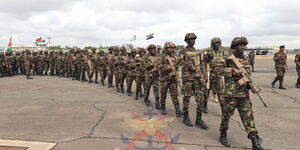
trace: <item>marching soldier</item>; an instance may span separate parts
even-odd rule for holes
[[[183,113],[180,109],[178,97],[178,85],[180,85],[180,82],[178,70],[179,63],[178,59],[175,55],[175,49],[176,47],[174,43],[170,42],[166,42],[164,45],[164,48],[166,52],[164,56],[162,57],[161,58],[161,63],[159,68],[161,68],[160,80],[161,90],[161,97],[160,101],[161,105],[161,113],[162,115],[166,115],[166,101],[167,95],[168,89],[175,108],[175,113],[177,117],[182,117]]]
[[[31,68],[33,72],[33,76],[35,76],[37,72],[37,69],[36,71],[37,68],[36,69],[37,64],[38,61],[37,52],[33,52],[32,55]]]
[[[55,69],[55,58],[54,51],[51,51],[48,59],[49,65],[50,75],[53,76],[54,76],[54,75],[55,71],[54,73]]]
[[[108,55],[107,53],[105,57],[106,59],[107,68],[108,78],[108,88],[109,88],[113,87],[113,82],[114,70],[114,66],[112,62],[113,62],[113,58],[114,56],[113,51],[114,53],[114,49],[115,48],[111,47],[108,49],[109,51]]]
[[[26,48],[24,59],[24,64],[26,76],[27,79],[32,79],[30,76],[30,72],[32,64],[31,61],[32,61],[32,57],[30,51],[27,49]]]
[[[294,60],[296,64],[296,69],[298,76],[297,82],[296,85],[297,88],[300,88],[300,53],[299,53],[295,56],[295,60]]]
[[[42,76],[43,75],[44,67],[43,69],[44,61],[44,57],[43,52],[44,51],[40,50],[37,56],[38,58],[36,67],[37,73],[37,75]]]
[[[275,84],[279,79],[279,89],[285,89],[287,88],[283,87],[283,82],[285,73],[288,68],[287,63],[287,56],[284,51],[285,51],[285,46],[283,45],[279,47],[281,49],[277,52],[276,52],[273,58],[273,59],[275,62],[275,68],[277,76],[276,77],[272,83],[271,84],[272,88],[275,88]]]
[[[4,77],[5,75],[4,71],[5,59],[4,52],[0,52],[0,72],[1,76],[0,77]]]
[[[127,66],[127,70],[128,70],[126,79],[127,87],[127,92],[128,96],[131,96],[132,93],[131,89],[133,81],[134,79],[135,81],[136,75],[136,69],[135,58],[137,54],[137,51],[136,50],[132,50],[131,53]]]
[[[252,72],[255,72],[254,67],[255,59],[255,55],[256,55],[254,50],[251,50],[251,51],[248,56],[249,56],[249,64],[250,64],[252,68]]]
[[[44,75],[46,75],[47,77],[49,70],[50,57],[47,50],[45,50],[44,53],[44,68],[43,66],[44,70]]]
[[[114,74],[115,80],[116,91],[119,92],[120,92],[120,88],[119,85],[120,83],[118,74],[119,74],[118,70],[119,60],[118,62],[119,53],[119,49],[120,48],[116,47],[114,49],[114,56],[112,58],[110,63],[113,64],[113,66],[112,64]]]
[[[201,68],[201,55],[194,47],[195,41],[197,37],[194,33],[188,33],[185,37],[185,41],[188,45],[182,50],[179,52],[180,56],[180,61],[182,68],[182,90],[184,95],[183,100],[183,108],[184,116],[183,123],[187,126],[193,126],[193,124],[190,119],[189,116],[189,106],[190,100],[192,95],[195,95],[195,99],[197,103],[197,111],[195,125],[203,129],[207,129],[208,127],[207,126],[202,119],[202,109],[204,102],[204,90],[205,86],[202,80],[204,79],[204,72]]]
[[[82,54],[81,69],[81,81],[83,82],[87,81],[86,77],[86,73],[88,78],[90,75],[90,67],[88,63],[88,50],[86,49],[82,51],[84,52]]]
[[[25,68],[24,63],[25,51],[22,51],[21,54],[19,62],[20,62],[20,73],[25,75]]]
[[[146,53],[145,49],[143,48],[139,48],[138,55],[139,53],[139,55],[135,57],[134,62],[135,60],[135,64],[136,80],[136,89],[135,100],[138,100],[139,98],[140,97],[138,96],[143,97],[142,86],[142,85],[145,86],[145,72],[144,61]]]
[[[107,76],[107,66],[108,66],[106,62],[105,53],[103,50],[99,50],[98,55],[96,58],[96,61],[95,61],[97,69],[100,74],[101,80],[101,85],[103,86],[105,85],[104,82]]]
[[[222,121],[220,127],[220,131],[221,133],[219,139],[220,143],[227,147],[230,147],[227,137],[227,132],[229,126],[228,126],[230,118],[234,113],[235,109],[238,109],[239,114],[242,122],[248,135],[248,139],[251,139],[252,143],[253,150],[261,150],[265,149],[260,145],[260,139],[258,136],[258,132],[255,126],[253,112],[252,107],[252,103],[249,96],[249,89],[247,84],[240,85],[238,82],[240,80],[242,72],[235,66],[232,59],[225,58],[225,59],[222,63],[224,67],[215,70],[217,74],[223,75],[225,79],[224,103],[224,112],[222,116]],[[234,55],[247,71],[250,75],[250,68],[249,61],[243,54],[245,47],[248,43],[247,39],[244,37],[237,37],[232,40],[231,46],[231,51],[232,55]]]
[[[92,54],[90,54],[89,60],[91,64],[91,72],[89,78],[89,83],[93,82],[92,81],[93,76],[95,73],[95,83],[98,84],[100,83],[96,80],[98,80],[98,71],[95,64],[95,60],[97,56],[96,49],[97,48],[92,48]]]
[[[152,44],[148,46],[147,49],[149,53],[146,55],[144,63],[144,66],[146,70],[145,73],[145,87],[144,91],[145,95],[144,102],[146,106],[150,106],[151,105],[151,101],[149,100],[149,96],[151,87],[152,85],[154,95],[155,97],[155,108],[157,109],[161,109],[160,103],[159,100],[159,70],[158,66],[160,63],[159,57],[157,53],[157,50],[155,45]]]
[[[20,52],[16,52],[14,57],[15,58],[14,73],[14,74],[18,75],[17,74],[21,73],[21,66],[20,68],[21,64],[21,57]]]

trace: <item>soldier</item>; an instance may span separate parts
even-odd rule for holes
[[[44,66],[43,68],[44,62],[44,57],[43,52],[44,51],[40,50],[37,56],[38,58],[37,64],[36,69],[37,67],[36,71],[37,69],[37,75],[42,76],[43,74]]]
[[[144,61],[146,53],[145,49],[143,48],[139,48],[138,55],[139,53],[139,55],[135,57],[134,62],[135,60],[135,64],[136,80],[136,91],[135,100],[138,100],[139,98],[140,97],[138,96],[143,97],[142,89],[142,85],[145,86],[145,72]]]
[[[248,135],[248,139],[251,139],[253,149],[258,150],[263,150],[263,148],[260,144],[260,139],[258,136],[258,132],[255,127],[254,118],[252,107],[252,103],[249,96],[249,89],[247,84],[239,85],[238,81],[240,80],[242,72],[234,66],[234,64],[232,60],[225,57],[222,63],[224,67],[215,70],[217,74],[223,75],[225,79],[224,103],[224,112],[222,116],[222,121],[220,127],[220,131],[221,133],[219,139],[220,143],[227,147],[230,147],[227,137],[227,131],[229,127],[228,125],[230,118],[234,113],[234,112],[237,107],[242,122]],[[232,40],[231,46],[231,52],[240,62],[243,66],[248,72],[250,75],[250,68],[248,60],[243,54],[245,47],[248,43],[247,39],[244,37],[237,37]]]
[[[75,62],[74,63],[76,72],[75,70],[75,79],[79,81],[81,76],[81,68],[82,54],[80,53],[83,53],[79,50],[78,50],[76,55],[75,58]]]
[[[159,68],[161,69],[160,77],[161,93],[161,97],[160,101],[161,105],[161,113],[162,115],[166,115],[166,101],[167,95],[168,89],[175,108],[175,113],[177,117],[182,117],[183,113],[180,109],[178,97],[178,85],[180,85],[180,82],[178,70],[179,63],[178,59],[175,55],[175,49],[176,47],[174,43],[170,42],[166,42],[164,45],[165,53],[164,57],[161,57],[161,63]]]
[[[55,69],[55,58],[54,51],[51,51],[48,59],[50,74],[51,76],[55,76],[54,75],[55,71],[54,73]]]
[[[249,52],[249,64],[250,64],[252,68],[252,72],[255,72],[254,67],[255,59],[255,55],[256,55],[254,50],[251,50],[250,54]]]
[[[92,48],[92,53],[89,57],[89,59],[91,66],[90,65],[91,69],[91,72],[89,78],[89,83],[92,83],[92,78],[95,73],[95,83],[98,84],[100,83],[96,80],[98,80],[98,72],[97,68],[95,64],[95,60],[97,56],[96,49],[97,48]]]
[[[68,77],[69,75],[69,62],[70,64],[69,59],[69,52],[65,52],[63,58],[63,68],[62,66],[63,70],[62,68],[63,72],[62,70],[62,76],[64,77]]]
[[[11,77],[13,74],[13,70],[14,58],[12,54],[12,51],[6,51],[5,54],[5,60],[6,72],[6,76]]]
[[[105,56],[105,52],[103,50],[99,50],[98,55],[96,58],[95,65],[96,63],[96,67],[98,71],[99,73],[100,71],[101,83],[103,87],[105,85],[104,82],[107,76],[107,66],[108,66],[106,62]]]
[[[26,76],[27,79],[32,79],[30,76],[30,72],[32,64],[31,61],[32,61],[32,57],[30,52],[29,49],[26,49],[24,59],[24,64]]]
[[[117,69],[118,75],[119,84],[121,92],[122,93],[124,94],[125,93],[124,90],[124,82],[126,78],[127,72],[127,68],[128,58],[127,54],[126,49],[123,45],[120,49],[120,53],[121,52],[117,60],[118,60],[118,65]]]
[[[21,57],[20,52],[16,52],[15,55],[15,61],[14,74],[19,74],[19,69],[21,74],[20,64],[21,62]]]
[[[70,63],[70,68],[71,66],[70,70],[71,68],[70,72],[70,76],[72,77],[72,80],[75,80],[76,70],[75,62],[76,58],[76,55],[77,51],[73,49],[71,49],[70,52],[70,61],[69,59]]]
[[[82,54],[81,69],[81,81],[83,82],[87,81],[86,77],[86,73],[88,78],[90,75],[90,67],[88,63],[88,50],[86,49],[82,51],[84,52]]]
[[[285,73],[288,68],[287,63],[287,57],[284,51],[285,51],[285,46],[283,45],[282,44],[279,48],[281,49],[277,52],[275,54],[273,58],[273,59],[275,62],[275,68],[277,76],[276,77],[272,83],[271,84],[272,88],[275,88],[275,84],[279,79],[279,89],[285,89],[287,88],[283,87],[283,82]]]
[[[50,55],[49,57],[48,52],[46,49],[44,52],[44,67],[43,65],[44,71],[44,75],[46,75],[47,77],[49,69]]]
[[[20,73],[25,75],[25,68],[24,63],[25,51],[22,51],[21,53],[19,62],[20,66]]]
[[[184,95],[183,100],[183,110],[184,114],[183,123],[187,126],[193,126],[193,124],[190,119],[189,116],[189,103],[192,95],[195,95],[195,99],[197,103],[197,108],[196,119],[195,123],[197,127],[199,127],[203,129],[207,129],[208,127],[207,126],[202,119],[202,109],[204,102],[204,90],[205,86],[202,80],[204,80],[204,70],[201,70],[201,62],[201,55],[194,47],[195,41],[197,37],[194,33],[188,33],[185,37],[185,41],[188,45],[182,50],[179,53],[180,57],[180,61],[182,68],[182,90]]]
[[[131,89],[133,81],[134,80],[136,79],[136,69],[135,58],[137,54],[137,51],[133,49],[131,52],[127,66],[127,71],[128,69],[126,81],[127,85],[127,92],[128,96],[131,96],[132,92]]]
[[[300,88],[300,53],[299,53],[295,56],[295,60],[294,60],[296,64],[296,69],[298,76],[297,82],[296,85],[297,88]]]
[[[108,49],[109,51],[108,55],[107,53],[105,57],[106,59],[107,69],[108,73],[107,71],[108,75],[108,88],[109,88],[113,87],[113,83],[114,69],[113,63],[112,63],[114,55],[113,52],[114,52],[114,48],[112,47],[111,47]]]
[[[55,58],[56,73],[57,76],[62,76],[63,72],[63,63],[64,59],[63,52],[61,49],[58,53],[58,54]]]
[[[119,71],[118,73],[118,67],[119,63],[118,59],[119,55],[119,51],[118,47],[115,47],[114,50],[114,56],[112,58],[110,63],[112,64],[114,74],[115,80],[116,91],[119,92],[120,92],[120,90],[119,83],[120,83],[118,75]]]
[[[224,88],[223,77],[219,75],[214,73],[216,69],[218,69],[223,66],[221,66],[221,61],[222,61],[224,56],[223,52],[220,51],[221,45],[221,39],[217,37],[213,37],[215,38],[211,39],[211,48],[207,50],[207,54],[205,55],[205,59],[208,64],[209,64],[210,72],[210,88],[211,88],[215,98],[214,99],[213,101],[217,103],[219,102],[221,107],[222,113],[223,113],[224,96],[223,98]]]
[[[5,61],[4,52],[0,52],[0,72],[1,76],[0,77],[4,77],[4,73],[5,75],[4,70]]]
[[[159,57],[157,53],[156,46],[152,44],[147,47],[148,52],[149,52],[146,56],[144,61],[145,73],[145,87],[144,91],[145,95],[144,102],[146,106],[150,106],[151,104],[149,97],[151,87],[152,85],[154,95],[155,97],[155,105],[156,109],[161,109],[160,103],[159,100],[159,70],[158,66],[160,63]]]

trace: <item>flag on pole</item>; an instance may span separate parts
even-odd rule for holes
[[[146,36],[146,40],[148,40],[154,38],[154,33],[151,34]]]
[[[41,42],[42,41],[42,37],[41,37],[37,39],[36,38],[36,42]]]
[[[136,35],[134,35],[130,40],[130,42],[137,40],[136,39]]]
[[[6,51],[12,51],[12,37],[11,35],[10,40],[8,44],[8,48],[7,46]]]

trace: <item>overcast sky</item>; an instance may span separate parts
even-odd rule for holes
[[[145,46],[149,44],[162,44],[167,41],[171,41],[177,44],[186,44],[183,40],[186,33],[193,32],[198,36],[196,43],[196,48],[202,48],[210,46],[210,39],[216,36],[222,38],[224,46],[228,46],[235,36],[245,36],[248,38],[250,47],[259,46],[277,46],[284,44],[288,48],[300,48],[300,1],[296,0],[186,0],[0,0],[0,46],[7,46],[10,36],[13,35],[13,45],[33,45],[34,40],[40,37],[46,38],[51,36],[53,45],[86,46],[99,46],[101,42],[102,46],[113,45],[127,44],[132,36],[137,35],[137,41],[131,43],[138,46]],[[146,41],[145,36],[154,32],[154,39]]]

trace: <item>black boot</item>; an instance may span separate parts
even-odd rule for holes
[[[206,125],[202,119],[202,113],[201,112],[197,112],[195,124],[196,126],[201,128],[204,129],[208,129],[207,125]]]
[[[132,94],[130,89],[127,90],[127,95],[130,96],[132,95],[130,94]]]
[[[230,147],[230,144],[227,138],[227,132],[221,132],[219,139],[219,142],[226,147]]]
[[[258,136],[254,136],[256,137],[251,138],[252,146],[252,150],[264,150],[264,149],[261,145],[261,140]]]
[[[183,113],[180,108],[179,104],[175,104],[174,107],[175,107],[175,111],[176,117],[182,117],[183,115]]]
[[[89,83],[92,83],[92,81],[93,80],[89,79]]]
[[[189,112],[184,112],[184,114],[183,123],[187,126],[193,126],[193,124],[190,119],[189,116]]]
[[[139,92],[136,92],[135,99],[136,100],[140,99],[139,98]]]
[[[161,109],[161,106],[159,101],[159,97],[157,97],[155,101],[155,108],[159,110]]]
[[[275,84],[279,79],[277,75],[276,77],[272,83],[271,84],[272,88],[275,88]]]
[[[145,97],[144,100],[144,102],[146,106],[150,106],[151,104],[151,103],[148,98],[149,97]]]
[[[204,102],[203,109],[203,113],[208,114],[207,103],[208,102]]]
[[[284,76],[280,77],[279,82],[280,84],[279,89],[286,89],[283,85],[283,77]]]
[[[143,92],[140,92],[140,97],[144,97],[144,96]]]
[[[166,108],[165,104],[161,104],[161,113],[162,115],[166,115],[167,113],[166,112]]]

